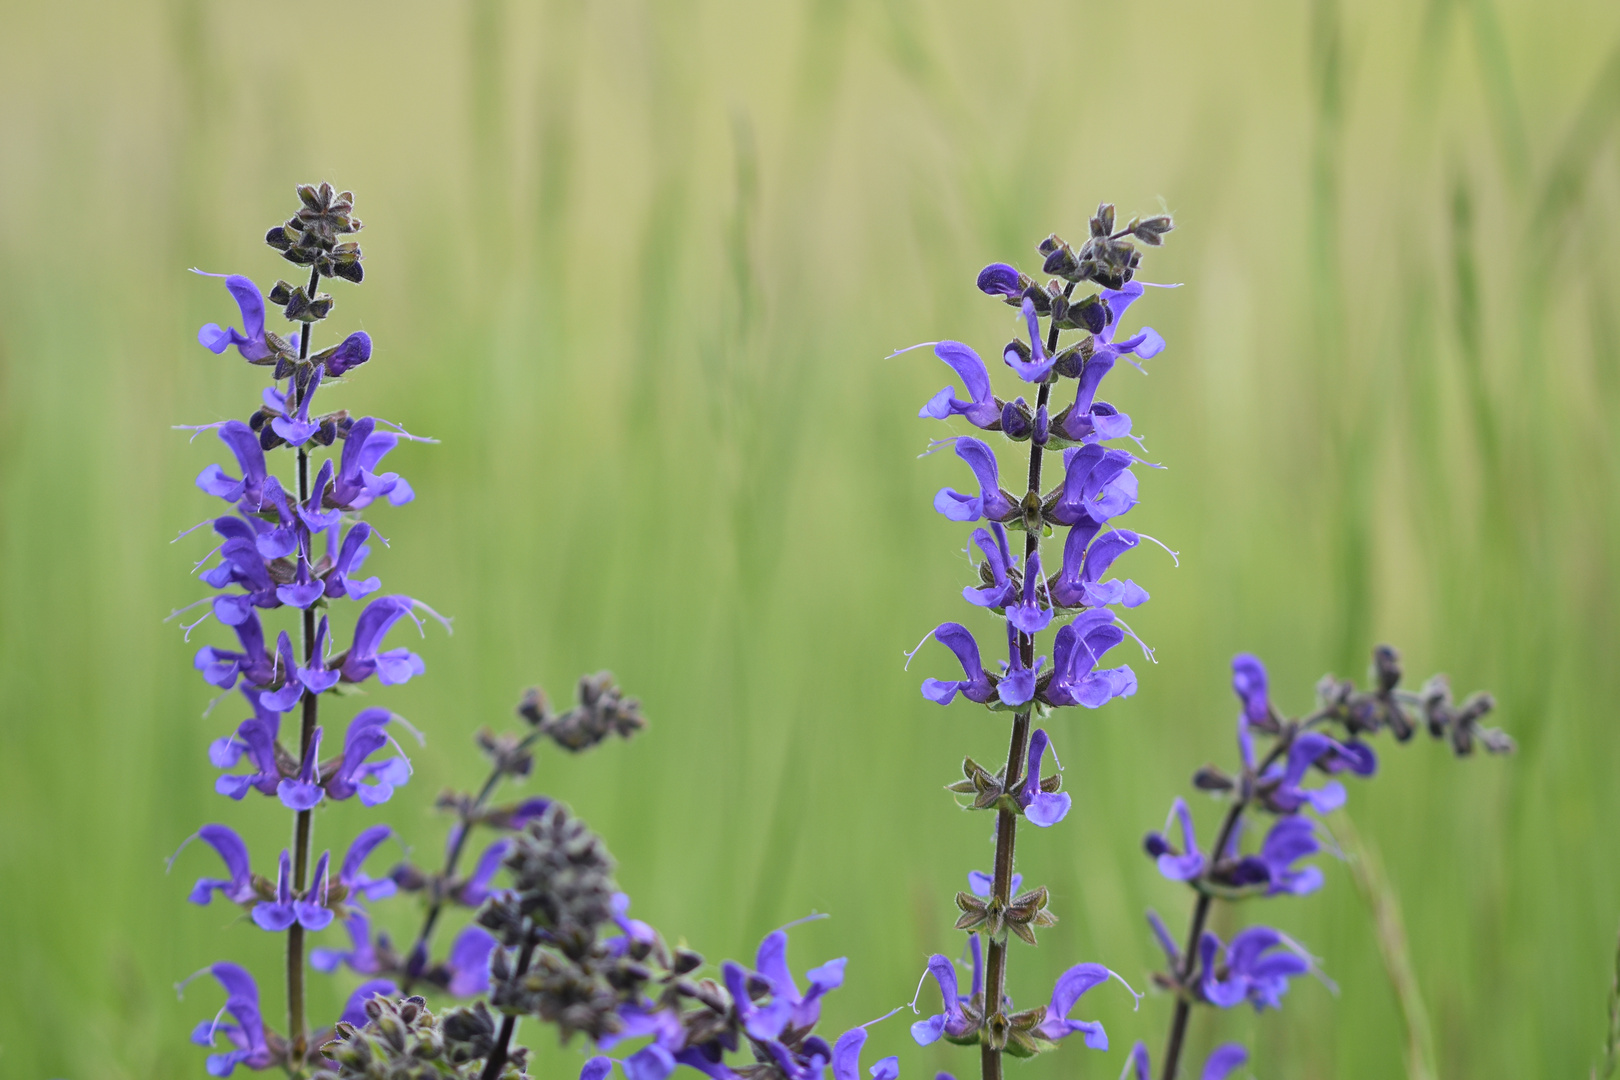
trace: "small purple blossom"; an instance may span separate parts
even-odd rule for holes
[[[1004,263],[993,263],[986,266],[977,277],[977,287],[984,293],[1008,298],[1021,296],[1026,286],[1022,275],[1013,267]]]
[[[1114,698],[1132,696],[1137,688],[1137,680],[1129,665],[1106,669],[1097,669],[1100,658],[1123,640],[1124,632],[1115,624],[1113,613],[1105,607],[1082,613],[1058,631],[1053,644],[1054,674],[1042,691],[1043,700],[1055,706],[1072,705],[1097,708]]]
[[[960,624],[948,621],[936,628],[931,635],[954,653],[964,670],[965,679],[952,681],[930,678],[925,680],[921,687],[923,696],[942,705],[949,704],[959,691],[969,700],[982,704],[988,703],[995,692],[995,683],[983,667],[977,643],[970,632]]]
[[[1288,990],[1288,980],[1308,972],[1311,965],[1282,934],[1274,929],[1261,926],[1239,932],[1223,950],[1220,940],[1214,933],[1206,931],[1200,940],[1199,953],[1202,971],[1198,989],[1205,999],[1219,1008],[1230,1008],[1247,1001],[1259,1012],[1269,1008],[1280,1008],[1280,998]]]
[[[239,677],[250,686],[265,686],[275,679],[275,662],[266,651],[262,627],[256,614],[250,612],[248,617],[232,627],[242,647],[240,651],[223,650],[210,646],[202,646],[194,657],[193,665],[210,684],[228,690],[235,686]]]
[[[975,426],[982,429],[993,429],[1002,418],[1002,407],[993,394],[985,364],[975,351],[965,344],[953,341],[941,341],[932,344],[935,355],[953,369],[962,380],[970,400],[964,401],[955,398],[955,386],[946,386],[933,396],[919,411],[919,418],[946,419],[954,415],[962,416]]]
[[[1075,1033],[1083,1033],[1087,1047],[1099,1050],[1108,1050],[1108,1039],[1102,1023],[1068,1019],[1068,1014],[1082,995],[1111,978],[1118,981],[1139,1000],[1140,996],[1116,973],[1100,964],[1084,963],[1072,966],[1059,976],[1056,981],[1044,1020],[1034,1029],[1034,1033],[1043,1038],[1055,1041]]]
[[[1037,657],[1034,668],[1025,667],[1022,656],[1022,651],[1019,646],[1017,628],[1009,621],[1006,630],[1008,642],[1009,659],[996,687],[999,700],[1006,707],[1015,708],[1029,703],[1033,698],[1040,671],[1045,662],[1045,657]]]
[[[344,682],[359,683],[376,674],[381,685],[398,685],[425,671],[425,665],[419,656],[403,648],[378,652],[382,639],[399,619],[410,613],[420,602],[404,595],[391,595],[370,601],[357,619],[351,646],[343,655],[339,667]]]
[[[1190,812],[1184,800],[1178,797],[1173,803],[1171,816],[1179,821],[1183,843],[1179,850],[1170,843],[1162,832],[1150,832],[1144,840],[1144,848],[1151,857],[1155,858],[1161,875],[1173,881],[1191,881],[1201,876],[1207,867],[1207,860],[1198,846]],[[1165,832],[1169,830],[1168,821]]]
[[[1009,578],[1009,570],[1017,564],[1009,549],[1006,532],[999,522],[991,522],[991,530],[977,529],[972,533],[972,541],[985,555],[985,567],[989,568],[992,578],[992,584],[979,588],[963,587],[963,599],[977,606],[995,609],[1003,608],[1017,600],[1018,591]]]
[[[1244,1047],[1234,1042],[1215,1047],[1206,1061],[1199,1080],[1225,1080],[1236,1069],[1247,1063],[1248,1055]],[[1133,1048],[1127,1069],[1135,1080],[1151,1080],[1151,1067],[1148,1049],[1144,1043],[1138,1041]]]
[[[478,861],[473,872],[451,897],[454,901],[465,906],[476,908],[482,905],[492,892],[490,884],[494,876],[499,870],[511,844],[510,840],[500,839],[487,847]]]
[[[444,966],[448,979],[446,990],[454,996],[465,997],[486,993],[489,987],[489,958],[497,943],[494,937],[477,925],[468,925],[454,940]]]
[[[364,522],[356,522],[343,537],[340,547],[337,542],[339,526],[334,525],[327,530],[328,552],[331,567],[324,576],[324,594],[331,599],[343,597],[358,601],[381,587],[380,579],[374,576],[363,580],[354,579],[370,552],[366,542],[372,532],[371,526]]]
[[[1045,349],[1033,300],[1026,297],[1021,304],[1021,313],[1026,323],[1029,340],[1027,350],[1022,346],[1022,342],[1013,342],[1004,351],[1003,360],[1024,382],[1037,383],[1045,381],[1053,367],[1054,359]]]
[[[1243,703],[1243,715],[1250,725],[1265,727],[1273,719],[1268,690],[1268,676],[1264,664],[1252,654],[1240,653],[1232,659],[1232,688]]]
[[[374,707],[360,711],[351,721],[346,733],[343,753],[336,766],[324,780],[324,793],[338,802],[357,795],[364,806],[377,806],[388,801],[397,787],[405,786],[411,774],[410,762],[403,754],[381,761],[369,761],[370,756],[391,743],[399,749],[384,729],[389,722],[400,719],[386,708]]]
[[[235,831],[224,825],[208,824],[184,841],[168,862],[170,866],[192,840],[199,839],[214,849],[225,865],[228,878],[198,878],[188,898],[191,903],[207,906],[216,890],[227,900],[239,904],[250,904],[256,899],[256,893],[253,886],[249,854],[245,844]]]
[[[1051,588],[1053,603],[1065,607],[1096,607],[1115,604],[1130,608],[1139,606],[1149,600],[1146,591],[1129,579],[1098,582],[1119,556],[1139,545],[1140,535],[1129,530],[1114,529],[1098,537],[1101,524],[1085,521],[1072,526],[1066,539],[1061,569]]]
[[[1063,820],[1070,808],[1072,800],[1069,794],[1061,792],[1043,792],[1040,787],[1040,775],[1043,755],[1050,744],[1049,736],[1044,729],[1036,729],[1031,739],[1029,747],[1029,761],[1026,779],[1017,799],[1029,822],[1039,827],[1049,827]],[[1053,755],[1056,762],[1056,752],[1054,747]]]
[[[1039,551],[1030,553],[1026,560],[1021,602],[1006,609],[1006,617],[1009,624],[1026,634],[1033,635],[1045,629],[1053,619],[1049,595],[1047,606],[1042,606],[1040,601],[1045,581],[1043,576]]]
[[[298,774],[282,779],[277,787],[277,795],[281,802],[290,809],[300,812],[311,809],[322,801],[324,792],[319,782],[317,765],[323,732],[322,727],[316,727],[306,750]]]
[[[370,1021],[364,1007],[374,996],[395,997],[399,992],[399,987],[390,979],[372,979],[363,983],[353,991],[346,1002],[339,1021],[363,1028]]]
[[[363,873],[363,864],[381,843],[395,835],[392,828],[382,823],[363,830],[352,842],[342,862],[339,874],[339,882],[348,890],[348,896],[374,901],[393,896],[398,887],[391,877],[373,878]]]
[[[1317,853],[1322,849],[1316,835],[1317,826],[1308,818],[1301,815],[1288,815],[1278,819],[1269,831],[1257,855],[1245,857],[1240,863],[1237,874],[1241,884],[1266,884],[1268,896],[1280,894],[1305,895],[1322,887],[1324,879],[1321,869],[1310,865],[1295,870],[1293,863]]]
[[[980,485],[979,495],[966,495],[949,488],[943,488],[935,495],[934,508],[944,516],[955,521],[975,521],[983,517],[993,521],[1006,521],[1018,515],[1018,503],[999,485],[999,466],[993,450],[984,441],[968,436],[940,441],[954,444],[955,454],[969,465]]]
[[[397,446],[400,437],[392,433],[376,431],[376,419],[368,416],[354,423],[345,439],[338,468],[330,489],[325,492],[324,505],[330,508],[345,510],[359,510],[378,498],[385,498],[394,506],[404,505],[414,499],[414,491],[406,481],[395,473],[375,473],[382,459]]]
[[[273,1061],[266,1039],[256,982],[246,970],[233,963],[219,962],[206,969],[226,991],[227,998],[220,1015],[229,1014],[236,1023],[222,1023],[219,1017],[199,1022],[189,1039],[196,1045],[213,1048],[219,1035],[236,1049],[210,1055],[206,1062],[207,1073],[215,1077],[230,1076],[238,1064],[257,1070],[266,1069]]]
[[[369,361],[372,353],[372,342],[368,334],[360,330],[350,334],[323,359],[327,374],[333,377],[342,376],[348,371]]]
[[[253,921],[263,930],[280,933],[296,923],[311,931],[319,931],[331,923],[334,914],[325,904],[328,882],[329,853],[323,853],[317,863],[312,878],[314,885],[311,892],[316,899],[312,900],[304,897],[294,898],[291,891],[291,862],[289,853],[284,848],[280,857],[275,901],[257,903],[252,912]]]
[[[243,686],[240,690],[253,707],[255,716],[241,722],[234,735],[213,741],[209,749],[210,763],[223,770],[233,768],[245,757],[252,763],[255,771],[244,774],[227,774],[216,778],[215,791],[236,800],[241,800],[249,790],[256,789],[266,795],[274,795],[282,778],[275,745],[279,732],[280,714],[261,705],[259,693]]]
[[[257,287],[250,279],[240,275],[203,274],[203,276],[224,278],[226,288],[238,305],[244,328],[240,332],[233,327],[223,328],[212,322],[201,327],[197,336],[198,342],[217,355],[223,353],[228,347],[235,346],[242,357],[252,363],[269,359],[273,354],[265,335],[265,311],[264,300]]]
[[[1342,806],[1346,798],[1345,788],[1338,781],[1330,781],[1318,788],[1309,789],[1302,786],[1306,772],[1319,759],[1343,749],[1332,737],[1316,732],[1305,732],[1296,737],[1289,747],[1286,765],[1273,764],[1261,778],[1265,802],[1270,809],[1280,813],[1294,813],[1307,805],[1320,814],[1326,814]]]
[[[968,995],[959,995],[955,964],[950,958],[941,954],[933,954],[928,961],[927,974],[932,976],[940,991],[943,1011],[911,1024],[910,1033],[919,1046],[929,1045],[943,1037],[950,1039],[964,1039],[976,1032],[978,1026],[963,1012],[962,1005],[979,992],[981,975],[976,963],[974,970],[973,986]],[[977,935],[972,935],[972,940],[977,942]]]
[[[271,428],[287,443],[295,447],[300,446],[320,431],[321,423],[317,420],[312,422],[309,415],[311,403],[325,374],[325,364],[316,364],[312,374],[302,390],[297,410],[290,415],[284,412],[271,421]]]

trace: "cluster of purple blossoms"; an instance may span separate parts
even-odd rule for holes
[[[1318,709],[1304,718],[1286,719],[1273,707],[1266,668],[1255,656],[1240,653],[1232,662],[1232,687],[1241,704],[1236,723],[1239,768],[1235,776],[1207,764],[1192,778],[1195,787],[1229,802],[1212,845],[1201,846],[1188,803],[1175,798],[1164,832],[1147,833],[1143,848],[1165,878],[1190,885],[1196,897],[1184,946],[1178,943],[1155,911],[1147,912],[1148,922],[1166,957],[1168,971],[1154,975],[1155,984],[1177,996],[1160,1080],[1175,1078],[1193,1005],[1228,1009],[1248,1003],[1257,1012],[1279,1009],[1292,979],[1312,972],[1325,981],[1308,951],[1277,929],[1256,924],[1223,941],[1207,927],[1213,902],[1311,894],[1325,885],[1323,870],[1303,861],[1336,849],[1321,818],[1345,804],[1346,790],[1339,777],[1371,778],[1379,762],[1367,739],[1385,729],[1404,743],[1423,725],[1435,738],[1448,738],[1460,757],[1479,744],[1495,754],[1513,750],[1511,738],[1478,722],[1494,707],[1489,695],[1479,694],[1454,707],[1444,676],[1434,678],[1417,695],[1398,689],[1402,673],[1396,651],[1381,645],[1373,656],[1373,689],[1362,693],[1349,681],[1327,676],[1318,684]],[[1223,1047],[1212,1056],[1204,1074],[1222,1076],[1242,1060],[1240,1047]],[[1247,839],[1255,813],[1272,818],[1256,842]],[[1139,1078],[1148,1079],[1147,1051],[1139,1044],[1133,1057]],[[1256,738],[1271,740],[1265,753],[1257,751]]]
[[[1013,713],[1007,763],[994,773],[968,758],[952,791],[972,797],[968,808],[996,811],[996,860],[990,874],[975,871],[956,901],[973,959],[968,991],[961,993],[954,961],[934,955],[927,966],[941,993],[943,1011],[912,1026],[919,1045],[941,1040],[979,1046],[985,1080],[1000,1080],[1003,1052],[1025,1057],[1047,1051],[1069,1034],[1082,1033],[1087,1046],[1104,1050],[1109,1043],[1100,1025],[1068,1017],[1080,995],[1116,974],[1098,964],[1078,964],[1061,974],[1046,1004],[1018,1011],[1005,988],[1009,936],[1035,945],[1035,929],[1055,923],[1045,887],[1021,891],[1013,857],[1020,817],[1043,829],[1060,823],[1071,806],[1057,773],[1042,777],[1044,753],[1058,754],[1050,733],[1031,722],[1067,705],[1093,709],[1136,692],[1138,678],[1129,665],[1108,661],[1112,650],[1133,634],[1120,612],[1145,604],[1149,594],[1133,580],[1110,576],[1119,558],[1151,539],[1119,523],[1138,502],[1138,467],[1148,467],[1128,416],[1099,396],[1104,378],[1122,361],[1138,367],[1165,349],[1164,339],[1150,327],[1126,331],[1126,320],[1148,287],[1135,276],[1141,257],[1133,240],[1157,247],[1173,226],[1168,216],[1133,220],[1116,230],[1114,207],[1104,204],[1090,222],[1090,235],[1078,251],[1053,234],[1039,245],[1045,284],[1003,262],[984,267],[977,288],[1017,309],[1018,334],[1001,350],[1004,364],[1034,391],[1034,401],[996,397],[986,363],[972,347],[952,340],[924,344],[960,378],[965,397],[947,385],[922,406],[919,417],[949,421],[960,418],[980,430],[1028,445],[1027,480],[1019,491],[1007,491],[994,447],[974,434],[937,440],[967,464],[975,483],[966,490],[941,489],[933,507],[950,522],[982,523],[971,532],[969,553],[978,550],[977,581],[961,590],[965,601],[1002,619],[993,636],[1006,635],[1006,660],[988,664],[978,638],[963,623],[943,622],[928,634],[954,653],[963,677],[925,680],[921,694],[942,706],[960,697],[995,711]],[[1054,530],[1065,530],[1060,558],[1042,558],[1041,539]],[[1061,475],[1043,488],[1045,454],[1060,454]],[[1057,405],[1052,394],[1067,379],[1074,383],[1073,401]],[[1037,654],[1037,636],[1055,626],[1049,657]],[[1024,536],[1017,551],[1008,534]]]

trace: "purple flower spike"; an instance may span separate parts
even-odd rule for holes
[[[373,531],[366,522],[358,522],[350,527],[334,560],[332,568],[325,576],[324,592],[327,597],[335,599],[345,596],[352,600],[359,600],[381,588],[380,578],[374,576],[364,580],[354,580],[352,576],[359,571],[371,550],[365,543]],[[336,537],[334,529],[328,536]]]
[[[1247,1051],[1240,1044],[1231,1043],[1218,1046],[1210,1055],[1201,1074],[1201,1080],[1225,1080],[1233,1071],[1246,1063],[1248,1059]],[[1137,1042],[1133,1048],[1128,1068],[1136,1080],[1151,1080],[1151,1065],[1148,1051],[1145,1043]]]
[[[188,898],[191,903],[207,906],[211,901],[213,892],[217,890],[226,900],[239,904],[250,903],[256,895],[252,884],[249,854],[245,844],[237,833],[224,825],[209,824],[187,839],[169,860],[169,866],[193,839],[200,839],[214,849],[224,863],[228,878],[198,878]]]
[[[198,342],[218,356],[231,346],[235,346],[242,357],[251,362],[265,360],[273,354],[265,339],[265,310],[263,298],[255,284],[245,276],[205,274],[210,277],[224,277],[226,287],[238,305],[243,323],[243,330],[239,331],[232,327],[223,328],[213,323],[206,324],[198,332]]]
[[[370,756],[392,741],[384,729],[390,721],[399,719],[386,708],[374,707],[363,710],[354,717],[347,729],[343,754],[337,768],[325,782],[325,792],[335,800],[341,801],[357,795],[364,806],[377,806],[389,800],[395,789],[407,783],[411,773],[409,761],[403,755],[376,762],[369,761]]]
[[[325,372],[324,364],[317,364],[300,400],[299,406],[295,414],[278,416],[271,421],[271,425],[276,434],[293,446],[300,446],[320,430],[320,422],[310,422],[309,414],[310,406]]]
[[[236,1049],[222,1053],[211,1054],[206,1061],[207,1072],[213,1077],[228,1077],[239,1063],[257,1071],[272,1065],[272,1056],[266,1041],[256,982],[246,970],[232,963],[219,962],[206,969],[226,990],[227,1000],[220,1013],[230,1015],[236,1023],[222,1023],[218,1017],[200,1022],[189,1037],[194,1044],[211,1048],[215,1046],[217,1037],[223,1035]]]
[[[1104,1050],[1108,1048],[1107,1036],[1101,1023],[1067,1019],[1068,1014],[1082,995],[1110,978],[1118,980],[1134,997],[1141,998],[1118,974],[1099,964],[1083,963],[1069,968],[1056,981],[1045,1019],[1035,1029],[1036,1035],[1055,1041],[1075,1033],[1084,1033],[1086,1046],[1093,1049]]]
[[[447,989],[453,996],[464,997],[487,993],[489,985],[489,957],[496,945],[495,939],[486,931],[476,925],[469,925],[454,940],[445,965],[450,976]]]
[[[1052,369],[1055,360],[1045,350],[1033,301],[1027,298],[1022,302],[1022,313],[1027,325],[1029,340],[1029,359],[1025,359],[1020,348],[1010,344],[1004,352],[1004,361],[1024,382],[1037,383],[1045,381]]]
[[[929,1045],[942,1037],[953,1039],[966,1037],[976,1030],[961,1009],[963,999],[959,994],[956,970],[951,959],[941,954],[935,954],[929,958],[927,971],[934,979],[941,993],[943,1012],[913,1023],[910,1029],[913,1039],[921,1046]]]
[[[378,995],[391,998],[399,994],[399,987],[390,979],[373,979],[362,983],[348,998],[340,1020],[361,1028],[365,1027],[369,1020],[365,1010],[365,1004]]]
[[[995,399],[985,364],[975,351],[966,345],[956,341],[942,341],[934,344],[935,355],[953,369],[962,380],[970,399],[966,401],[955,399],[955,386],[947,386],[934,395],[919,411],[919,418],[945,419],[958,414],[980,429],[991,428],[1002,416],[1001,407]]]
[[[1200,941],[1200,959],[1203,973],[1199,988],[1204,998],[1217,1007],[1230,1008],[1248,1001],[1258,1013],[1268,1008],[1280,1008],[1280,998],[1288,990],[1288,980],[1308,972],[1310,965],[1277,930],[1263,926],[1248,929],[1235,936],[1218,962],[1221,944],[1217,935],[1206,931]]]
[[[1179,851],[1159,832],[1150,832],[1144,840],[1144,848],[1150,856],[1155,858],[1161,875],[1173,881],[1191,881],[1202,875],[1207,867],[1206,858],[1198,847],[1190,812],[1184,800],[1178,797],[1172,806],[1172,817],[1179,820],[1183,844]]]
[[[369,361],[372,351],[372,343],[369,335],[364,332],[350,333],[325,360],[325,368],[328,375],[338,378],[350,370]]]
[[[380,652],[378,648],[388,631],[418,603],[408,596],[392,595],[371,601],[357,619],[351,648],[346,652],[340,665],[343,681],[354,683],[361,682],[375,673],[382,685],[398,685],[425,671],[425,665],[419,656],[403,648]]]
[[[1040,790],[1040,778],[1042,758],[1051,741],[1044,729],[1037,729],[1031,739],[1029,750],[1029,763],[1026,780],[1018,799],[1027,819],[1038,827],[1049,827],[1058,823],[1065,817],[1071,806],[1071,796],[1061,792],[1048,793]]]
[[[255,507],[260,503],[267,476],[265,461],[258,437],[247,424],[231,419],[218,428],[218,436],[232,451],[243,474],[241,479],[232,478],[216,464],[208,466],[197,478],[196,484],[203,491],[232,503],[246,503]]]
[[[980,588],[966,587],[962,590],[964,599],[978,606],[995,609],[1003,608],[1016,601],[1018,593],[1008,577],[1008,570],[1016,564],[1008,548],[1006,532],[999,522],[992,522],[990,531],[975,529],[971,539],[985,555],[985,566],[989,568],[993,579],[992,584]]]
[[[1089,708],[1097,708],[1114,698],[1131,696],[1137,689],[1136,677],[1128,666],[1098,670],[1096,666],[1104,654],[1123,641],[1123,631],[1115,624],[1113,614],[1107,607],[1084,612],[1059,630],[1054,640],[1054,675],[1043,690],[1043,699],[1054,706],[1079,705]]]
[[[979,649],[971,633],[959,623],[947,622],[936,628],[932,635],[954,653],[963,667],[966,678],[954,682],[929,678],[922,685],[923,696],[942,705],[949,704],[959,691],[969,700],[982,704],[988,703],[995,692],[995,685],[982,666]]]
[[[270,932],[282,932],[298,920],[291,894],[291,863],[289,853],[284,849],[280,856],[277,883],[276,900],[272,902],[259,902],[252,910],[252,919],[260,928]]]
[[[976,496],[966,495],[949,488],[940,489],[934,500],[935,509],[949,519],[959,521],[975,521],[982,517],[995,521],[1004,521],[1018,515],[1018,504],[999,484],[999,467],[995,456],[989,445],[976,438],[964,436],[946,442],[953,442],[956,454],[969,465],[980,485],[980,493]]]
[[[391,877],[373,878],[363,873],[363,865],[378,846],[395,834],[388,825],[375,825],[361,832],[350,845],[341,865],[339,880],[346,888],[350,897],[360,897],[370,901],[380,900],[394,894],[398,887]]]
[[[1021,295],[1024,290],[1022,276],[1014,267],[1004,263],[991,263],[978,274],[977,287],[986,294],[1007,297],[1015,297]]]
[[[1010,624],[1026,634],[1033,635],[1045,629],[1053,619],[1052,611],[1049,605],[1043,607],[1040,601],[1041,586],[1045,584],[1040,557],[1038,551],[1027,556],[1024,577],[1021,603],[1006,609],[1006,618]]]
[[[287,808],[300,812],[311,809],[322,801],[324,793],[316,775],[319,750],[323,729],[317,726],[304,756],[298,775],[280,781],[277,788],[277,796]]]
[[[310,958],[311,966],[325,973],[331,973],[346,964],[358,974],[374,974],[381,969],[380,961],[371,938],[369,917],[363,909],[354,906],[343,923],[351,938],[351,948],[347,950],[321,947],[311,951]]]
[[[489,845],[480,858],[473,873],[452,897],[457,903],[474,908],[480,907],[491,893],[490,883],[500,867],[511,845],[509,840],[501,839]]]

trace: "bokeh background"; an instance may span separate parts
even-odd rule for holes
[[[1013,331],[1010,312],[972,289],[984,262],[1022,262],[1050,230],[1078,239],[1099,200],[1130,214],[1173,210],[1180,227],[1143,276],[1186,284],[1137,308],[1171,343],[1146,378],[1122,369],[1109,390],[1168,469],[1147,475],[1133,521],[1183,554],[1134,554],[1128,571],[1155,595],[1132,623],[1159,650],[1134,699],[1055,722],[1075,813],[1020,847],[1023,872],[1051,885],[1062,923],[1013,959],[1011,990],[1032,1004],[1066,964],[1100,959],[1142,987],[1157,960],[1141,909],[1185,919],[1186,898],[1158,877],[1138,846],[1203,760],[1231,761],[1230,654],[1263,654],[1283,708],[1304,710],[1323,671],[1361,675],[1375,641],[1401,646],[1414,683],[1434,670],[1496,693],[1518,758],[1460,761],[1427,740],[1385,751],[1381,776],[1353,787],[1348,815],[1381,859],[1402,913],[1440,1077],[1577,1076],[1601,1053],[1620,902],[1616,731],[1620,313],[1616,313],[1620,8],[1590,0],[1242,3],[679,2],[141,3],[6,4],[0,17],[0,1074],[108,1079],[203,1075],[186,1033],[219,1002],[204,983],[176,1001],[175,980],[221,957],[263,972],[267,1017],[283,1016],[274,940],[224,909],[184,903],[212,856],[199,848],[165,876],[164,857],[208,819],[239,827],[262,856],[286,841],[280,806],[218,798],[203,748],[238,719],[191,671],[192,643],[164,615],[203,592],[187,574],[208,541],[170,538],[214,510],[190,480],[222,450],[169,427],[249,413],[260,373],[195,345],[196,326],[236,314],[221,288],[188,266],[272,279],[288,271],[259,237],[293,208],[293,183],[326,178],[357,192],[369,276],[361,289],[338,284],[335,330],[368,329],[377,357],[330,397],[443,440],[396,453],[418,502],[372,515],[392,542],[374,569],[456,619],[420,643],[429,676],[378,695],[430,737],[387,815],[428,858],[444,836],[432,796],[479,774],[472,730],[504,723],[531,682],[566,700],[578,673],[610,666],[645,703],[652,729],[580,760],[546,754],[529,788],[565,798],[607,836],[639,914],[714,958],[749,955],[763,932],[815,909],[834,916],[794,932],[796,967],[847,954],[851,981],[828,1007],[841,1027],[909,1000],[927,952],[957,947],[950,896],[989,855],[987,820],[957,812],[943,791],[964,753],[995,760],[1005,725],[964,704],[940,711],[916,684],[952,665],[936,645],[904,672],[902,650],[962,607],[965,532],[929,509],[960,463],[917,456],[938,431],[915,412],[949,375],[926,351],[885,360],[894,348],[948,335],[993,352]],[[1269,917],[1310,945],[1340,988],[1298,983],[1281,1014],[1200,1015],[1193,1041],[1247,1040],[1257,1077],[1403,1076],[1407,1038],[1369,908],[1344,865],[1330,861],[1322,895],[1238,910],[1235,924]],[[1015,1075],[1116,1077],[1135,1038],[1160,1047],[1171,1002],[1152,994],[1136,1013],[1118,988],[1095,991],[1078,1011],[1108,1024],[1111,1052],[1068,1047]],[[912,1046],[898,1017],[873,1037],[913,1077],[974,1068],[970,1053]],[[348,804],[321,813],[317,839],[339,845],[371,816]],[[354,982],[316,977],[315,1009],[331,1011]],[[546,1077],[578,1066],[534,1028]],[[418,917],[399,900],[378,906],[395,929]]]

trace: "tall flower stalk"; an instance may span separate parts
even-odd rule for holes
[[[952,522],[985,522],[970,538],[981,555],[977,584],[964,587],[963,599],[1002,618],[1009,656],[998,672],[986,669],[977,640],[964,625],[948,621],[930,632],[962,665],[963,679],[924,681],[923,695],[945,705],[958,695],[1011,718],[1006,762],[994,773],[968,757],[963,779],[949,786],[975,809],[995,812],[995,857],[988,875],[976,871],[956,900],[974,959],[969,994],[958,994],[955,963],[939,954],[929,964],[945,1011],[913,1026],[913,1036],[922,1045],[940,1038],[980,1048],[981,1076],[1001,1080],[1004,1053],[1027,1057],[1053,1048],[1057,1040],[1080,1030],[1090,1047],[1107,1048],[1101,1026],[1067,1018],[1078,996],[1114,974],[1096,964],[1080,964],[1061,975],[1048,1005],[1016,1011],[1007,992],[1010,935],[1034,946],[1037,929],[1055,923],[1044,886],[1019,892],[1015,863],[1020,817],[1043,829],[1059,823],[1070,806],[1057,775],[1041,776],[1043,754],[1053,740],[1032,722],[1069,705],[1095,708],[1136,691],[1136,678],[1129,666],[1102,667],[1104,655],[1132,634],[1115,609],[1140,606],[1148,596],[1134,581],[1105,577],[1116,558],[1148,539],[1115,523],[1138,502],[1136,467],[1147,463],[1130,450],[1107,445],[1132,436],[1130,418],[1097,396],[1102,380],[1121,360],[1137,365],[1161,352],[1165,342],[1151,327],[1127,334],[1122,327],[1127,311],[1146,291],[1136,276],[1141,257],[1134,241],[1157,247],[1173,226],[1169,216],[1135,219],[1116,230],[1114,207],[1104,204],[1090,222],[1090,236],[1077,251],[1054,234],[1039,245],[1045,284],[1007,264],[992,264],[979,273],[978,289],[1018,309],[1022,333],[1003,348],[1003,361],[1021,381],[1035,386],[1035,402],[995,397],[985,362],[966,344],[946,340],[925,344],[964,382],[965,399],[949,385],[924,404],[919,416],[942,420],[960,417],[976,428],[1028,446],[1025,491],[1005,491],[996,454],[987,442],[965,435],[940,440],[934,448],[950,447],[973,471],[978,492],[943,489],[934,500],[935,509]],[[1054,572],[1043,567],[1042,538],[1060,528],[1068,531]],[[1061,482],[1042,491],[1046,453],[1061,453]],[[1073,403],[1053,409],[1053,387],[1066,380],[1075,384]],[[1058,621],[1050,660],[1037,654],[1037,636]],[[1023,532],[1022,562],[1013,552],[1008,532]],[[1077,299],[1080,286],[1097,290]]]

